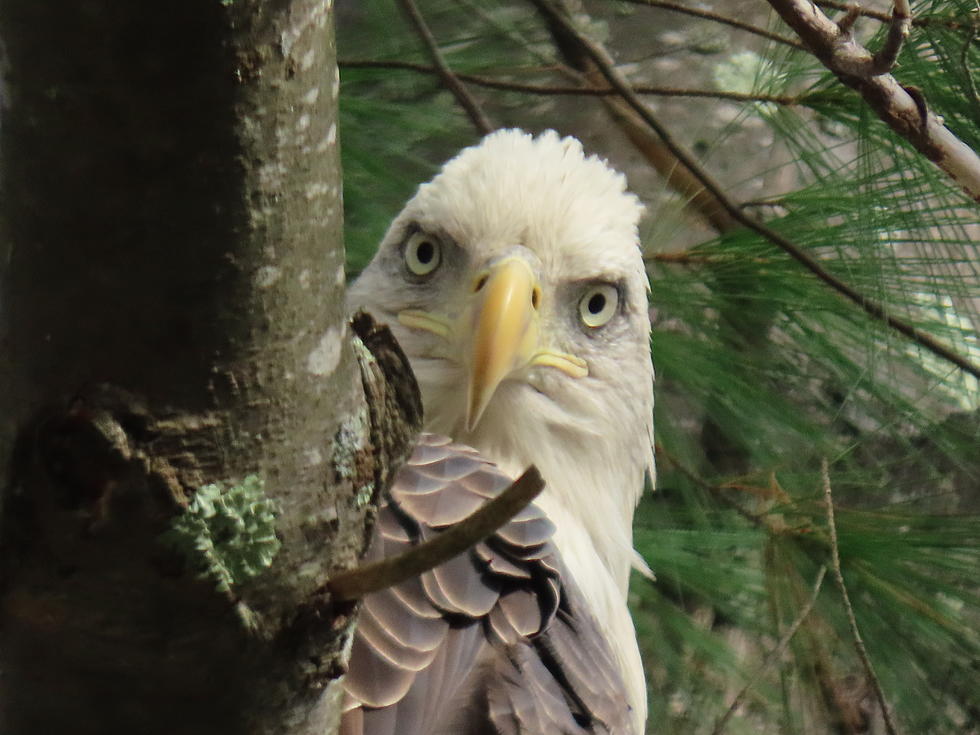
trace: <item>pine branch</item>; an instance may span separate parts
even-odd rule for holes
[[[635,93],[626,79],[615,67],[613,61],[605,51],[575,28],[565,13],[549,0],[530,0],[550,21],[562,28],[567,37],[579,45],[581,51],[589,56],[610,85],[617,90],[622,98],[661,139],[667,148],[732,220],[758,234],[785,252],[823,282],[870,315],[936,355],[948,361],[974,376],[980,378],[980,367],[933,337],[890,313],[885,307],[861,293],[832,274],[798,245],[772,228],[750,217],[724,193],[722,186],[698,164],[691,153],[686,150]],[[791,3],[798,0],[784,0]]]
[[[896,0],[889,37],[883,50],[875,56],[854,40],[849,32],[849,25],[858,16],[849,15],[839,24],[833,22],[808,0],[768,0],[769,4],[798,35],[813,54],[846,85],[857,91],[881,119],[942,170],[975,201],[980,202],[980,157],[947,129],[936,115],[929,111],[926,101],[918,89],[901,85],[888,71],[900,44],[907,32],[909,20],[907,0]]]

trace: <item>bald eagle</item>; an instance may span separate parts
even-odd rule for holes
[[[653,375],[649,347],[648,284],[637,238],[642,204],[626,190],[625,178],[596,157],[586,155],[579,141],[549,131],[535,137],[518,130],[502,130],[460,153],[416,193],[391,225],[374,258],[350,290],[350,303],[390,326],[409,359],[421,389],[427,433],[391,488],[368,555],[373,558],[394,554],[468,515],[533,463],[547,482],[537,502],[473,550],[409,583],[369,596],[363,606],[347,679],[343,733],[453,734],[516,733],[642,733],[646,716],[644,675],[626,596],[631,566],[643,565],[632,546],[632,518],[647,475],[653,481],[652,425]]]

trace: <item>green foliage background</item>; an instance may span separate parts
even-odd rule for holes
[[[632,602],[648,668],[652,733],[711,733],[740,688],[750,685],[742,704],[724,730],[734,733],[882,732],[881,717],[856,650],[839,591],[828,573],[813,609],[778,662],[758,674],[766,655],[800,614],[820,569],[831,563],[820,463],[826,458],[835,500],[842,570],[858,624],[887,700],[905,733],[980,733],[980,389],[976,380],[863,314],[769,243],[742,229],[714,237],[677,215],[678,202],[659,199],[645,230],[656,324],[651,343],[658,374],[657,435],[660,478],[639,509],[635,542],[658,576],[655,583],[634,579]],[[779,158],[748,150],[730,178],[733,191],[780,168],[789,172],[790,187],[762,193],[768,203],[753,210],[861,292],[980,364],[980,217],[976,204],[874,116],[859,98],[801,50],[730,33],[709,21],[690,21],[710,43],[700,62],[722,90],[794,96],[795,105],[745,102],[718,139],[707,143],[689,139],[710,171],[740,130],[765,127]],[[408,195],[454,152],[479,137],[436,78],[413,70],[342,68],[342,137],[350,269],[359,271]],[[554,67],[560,57],[530,5],[518,0],[423,0],[419,3],[452,69],[501,79],[568,85]],[[912,4],[917,24],[901,54],[896,77],[917,87],[955,135],[980,150],[980,14],[974,0],[926,0]],[[343,60],[428,61],[391,0],[339,4],[339,51]],[[477,91],[497,122],[536,130],[566,125],[561,110],[520,92]],[[622,22],[650,31],[650,55],[671,53],[657,46],[655,16],[635,3],[595,1],[587,27],[615,53]],[[885,26],[865,19],[858,26],[871,49],[880,43]],[[685,251],[685,265],[656,258],[662,250]],[[599,108],[602,102],[581,96],[574,104]],[[791,31],[771,19],[769,28],[789,37]]]

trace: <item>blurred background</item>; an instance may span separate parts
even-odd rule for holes
[[[647,664],[652,733],[980,733],[980,385],[973,374],[872,316],[775,245],[731,220],[710,197],[694,196],[671,154],[621,98],[582,89],[607,86],[574,43],[542,19],[531,0],[416,0],[440,58],[466,86],[491,126],[570,133],[622,171],[648,207],[641,234],[651,282],[652,349],[657,372],[657,485],[637,511],[636,543],[657,579],[633,578],[631,601]],[[893,132],[810,54],[763,0],[592,0],[569,5],[578,31],[604,46],[652,111],[739,207],[777,230],[838,280],[938,341],[968,364],[980,365],[980,207],[942,172]],[[366,264],[389,223],[415,189],[461,148],[480,139],[480,130],[435,73],[432,50],[405,16],[403,0],[337,0],[347,248],[351,276]],[[903,85],[912,86],[961,141],[980,151],[980,8],[975,0],[926,0],[913,3],[914,22],[893,74]],[[868,5],[853,34],[873,51],[883,43],[889,7]],[[831,17],[841,17],[842,5],[818,2]],[[836,510],[833,524],[826,511],[829,494]],[[847,599],[835,574],[836,553]]]

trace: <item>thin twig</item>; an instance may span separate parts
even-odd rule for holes
[[[713,21],[795,48],[802,49],[803,47],[798,41],[769,31],[733,18],[710,11],[694,8],[667,0],[624,0],[629,3],[666,10]]]
[[[479,132],[484,136],[495,129],[483,111],[479,104],[448,65],[442,55],[435,39],[413,0],[398,0],[426,48],[434,65],[448,90],[453,94]]]
[[[697,163],[693,156],[676,139],[635,93],[603,49],[579,32],[565,15],[548,0],[531,0],[549,19],[561,26],[569,36],[574,37],[595,64],[610,85],[617,90],[622,98],[658,135],[669,150],[697,180],[732,220],[757,233],[781,249],[802,265],[821,281],[861,308],[870,316],[884,323],[926,349],[980,379],[980,367],[929,335],[888,312],[884,307],[828,272],[819,262],[782,234],[749,216],[725,194],[721,185]]]
[[[546,96],[587,96],[602,97],[619,95],[616,90],[608,86],[602,87],[529,84],[464,73],[456,73],[457,79],[482,87],[504,91],[509,91]],[[807,96],[751,94],[700,89],[637,85],[633,89],[639,94],[655,96],[704,98],[718,99],[742,102],[765,102],[789,106],[804,103]],[[340,60],[337,65],[341,68],[355,68],[400,69],[426,74],[439,75],[438,69],[432,66],[413,62],[394,60]]]
[[[882,712],[887,732],[891,735],[897,735],[897,731],[881,685],[862,639],[848,594],[841,567],[832,493],[827,458],[822,458],[821,463],[821,470],[831,548],[833,574],[840,591],[856,650],[874,690]]]
[[[391,587],[443,564],[492,534],[522,510],[541,492],[545,483],[537,469],[532,465],[501,494],[461,521],[402,554],[337,574],[327,582],[326,589],[332,600],[355,600],[377,591]]]
[[[736,695],[726,712],[717,722],[711,735],[721,735],[728,722],[740,706],[749,690],[755,686],[766,673],[773,663],[779,660],[800,627],[810,614],[818,598],[827,569],[825,565],[820,568],[809,598],[797,617],[781,638],[777,645],[766,657],[752,677]]]

